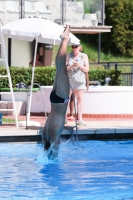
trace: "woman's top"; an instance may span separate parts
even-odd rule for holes
[[[68,70],[68,75],[70,84],[71,86],[73,82],[79,82],[83,84],[86,84],[86,79],[85,74],[80,68],[76,67],[73,69]],[[69,66],[73,65],[74,62],[77,62],[83,66],[84,66],[84,53],[80,53],[78,57],[77,57],[75,61],[74,59],[74,54],[72,53],[68,54],[70,55],[69,58],[67,65]]]

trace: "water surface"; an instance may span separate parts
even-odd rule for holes
[[[30,143],[1,143],[0,148],[0,199],[17,200],[21,199],[26,200],[30,199],[37,200],[107,200],[133,200],[133,141],[89,141],[79,142],[79,144],[68,141],[61,143],[59,155],[59,160],[55,162],[55,161],[48,160],[46,154],[44,153],[42,144]]]

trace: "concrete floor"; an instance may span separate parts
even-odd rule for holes
[[[73,130],[73,134],[74,138],[78,138],[82,140],[89,139],[101,140],[108,139],[133,139],[133,119],[129,118],[84,118],[84,121],[86,121],[87,126],[78,126],[77,132],[76,133],[76,128],[72,128]],[[40,122],[40,126],[38,127],[34,126],[30,127],[27,128],[23,127],[16,128],[15,124],[2,124],[2,126],[0,126],[0,142],[6,142],[13,141],[11,142],[18,141],[41,141],[41,131],[38,131],[43,129],[46,119],[42,116],[31,116],[29,121],[33,121]],[[66,138],[70,138],[72,136],[69,129],[75,126],[75,122],[69,119],[67,124],[65,124],[65,128],[62,134],[62,137]],[[26,121],[26,116],[19,116],[18,119],[20,121]],[[2,116],[5,118],[10,119],[14,119],[14,116]]]

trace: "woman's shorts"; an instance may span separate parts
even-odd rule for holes
[[[77,90],[85,90],[86,88],[86,87],[85,83],[77,82],[72,82],[74,81],[70,82],[70,86],[73,87],[70,89]]]

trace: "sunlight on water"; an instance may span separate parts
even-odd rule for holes
[[[42,149],[39,156],[37,157],[37,161],[41,164],[48,164],[58,162],[59,163],[62,159],[63,152],[66,152],[67,150],[67,144],[71,141],[68,140],[66,141],[62,141],[59,148],[58,154],[58,158],[54,159],[50,159],[48,155],[49,155],[49,151],[51,150],[47,151],[44,151],[42,147]]]
[[[37,156],[37,161],[42,164],[48,164],[49,162],[48,157],[46,152],[44,152],[43,148],[42,151],[38,157]]]
[[[21,199],[26,200],[32,199],[39,200],[69,200],[129,200],[133,199],[133,150],[133,141],[86,141],[77,143],[69,141],[62,141],[59,150],[58,161],[48,159],[47,153],[43,151],[43,145],[34,143],[1,143],[0,148],[0,178],[0,199],[13,200]]]

